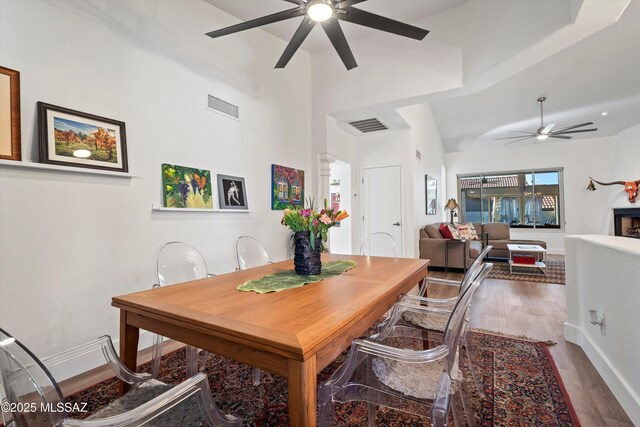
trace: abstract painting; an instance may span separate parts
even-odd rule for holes
[[[246,194],[245,182],[244,178],[240,177],[224,175],[217,175],[218,192],[220,209],[248,209]]]
[[[283,210],[288,207],[292,206],[302,206],[304,201],[304,171],[273,164],[272,167],[272,210]]]
[[[169,164],[162,164],[162,174],[164,206],[168,208],[184,208],[207,209],[213,208],[211,177],[210,171],[206,170]]]
[[[126,147],[125,126],[124,122],[38,102],[40,141],[40,162],[45,163],[119,171],[128,172]]]

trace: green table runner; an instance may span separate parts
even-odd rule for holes
[[[300,287],[306,284],[313,283],[341,274],[355,267],[357,263],[353,261],[343,260],[322,263],[322,270],[321,274],[317,275],[302,276],[297,274],[293,270],[280,272],[272,275],[268,275],[256,280],[250,280],[236,287],[238,291],[254,291],[261,294],[265,293],[274,292]]]

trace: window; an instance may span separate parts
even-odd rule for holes
[[[562,222],[562,170],[536,170],[532,171],[519,171],[496,174],[478,174],[470,176],[458,176],[458,185],[461,201],[460,206],[464,220],[470,222],[499,222],[508,223],[513,228],[529,228],[560,229]]]

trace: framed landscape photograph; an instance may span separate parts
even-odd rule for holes
[[[245,178],[218,174],[217,176],[218,192],[220,209],[241,209],[248,210],[248,205],[246,195]]]
[[[128,171],[126,143],[125,122],[98,116],[40,102],[38,102],[40,157],[40,162],[45,163],[69,166],[90,168],[124,172]]]
[[[273,164],[272,167],[272,210],[283,210],[291,206],[303,206],[304,200],[304,171]]]
[[[435,215],[437,212],[437,179],[433,178],[428,175],[425,175],[426,204],[426,215]]]
[[[20,115],[20,72],[0,66],[0,159],[21,161],[21,138]]]
[[[167,164],[162,164],[163,203],[166,208],[174,208],[213,209],[211,177],[210,171],[196,168]]]

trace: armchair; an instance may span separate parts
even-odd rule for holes
[[[256,239],[250,236],[239,236],[235,243],[235,249],[238,266],[236,270],[244,270],[272,263],[270,260],[268,253],[262,244]],[[253,375],[253,385],[257,387],[260,383],[261,371],[257,368],[253,368],[252,377]]]
[[[239,236],[235,243],[235,249],[238,266],[237,270],[243,270],[264,265],[271,263],[268,253],[262,244],[256,239],[250,236]]]
[[[155,273],[157,280],[153,288],[171,285],[214,276],[208,273],[208,268],[204,257],[192,246],[182,242],[172,241],[162,245],[155,254]],[[152,377],[157,378],[159,374],[161,356],[164,337],[155,334],[152,350]],[[185,346],[187,376],[192,376],[199,371],[198,361],[201,350],[191,346]],[[203,353],[203,360],[207,355]]]
[[[402,349],[390,345],[392,340],[397,337],[415,337],[415,329],[400,327],[388,328],[378,336],[379,342],[368,340],[355,340],[346,361],[334,374],[331,378],[319,387],[320,426],[334,425],[334,402],[363,401],[369,404],[369,425],[373,425],[373,405],[380,405],[407,412],[430,417],[433,426],[447,426],[449,407],[453,408],[453,414],[456,425],[461,424],[463,415],[459,410],[464,407],[461,396],[464,386],[458,366],[458,350],[466,311],[474,294],[482,280],[476,280],[459,298],[450,314],[445,330],[443,344],[435,348],[424,350]]]
[[[395,239],[390,234],[383,232],[375,232],[366,237],[363,241],[360,247],[359,254],[365,256],[384,256],[397,258],[397,245]]]
[[[21,343],[0,328],[0,372],[6,395],[7,402],[12,410],[5,422],[7,427],[40,426],[76,426],[80,427],[123,426],[161,426],[170,425],[193,426],[199,425],[241,427],[241,420],[234,416],[221,413],[213,401],[206,377],[201,372],[175,386],[167,385],[154,379],[148,374],[133,373],[121,363],[109,336],[103,336],[93,341],[41,361]],[[70,418],[67,410],[60,410],[68,407],[60,388],[50,371],[65,363],[73,363],[75,359],[93,352],[101,353],[117,377],[133,386],[130,392],[84,420]]]

